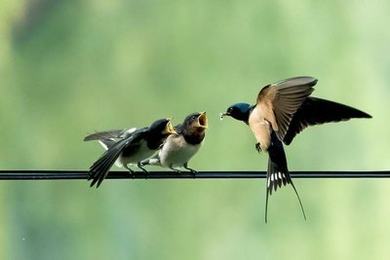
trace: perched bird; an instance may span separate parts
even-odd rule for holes
[[[303,206],[297,191],[291,179],[287,166],[286,156],[284,151],[283,144],[289,145],[297,134],[308,126],[330,122],[336,122],[348,120],[352,118],[372,118],[369,114],[348,106],[334,102],[310,96],[314,90],[313,86],[317,84],[317,79],[310,77],[294,77],[271,84],[262,88],[258,95],[256,104],[252,105],[245,103],[238,103],[229,107],[226,112],[221,114],[221,119],[225,116],[229,116],[237,120],[242,121],[248,125],[253,133],[257,141],[255,146],[258,151],[268,152],[269,157],[267,175],[267,182],[265,212],[265,223],[267,220],[268,196],[272,194],[272,190],[276,190],[283,185],[289,184],[293,187],[299,202],[304,218],[306,218]]]
[[[205,112],[201,112],[199,113],[194,113],[189,115],[184,119],[183,123],[176,126],[175,129],[177,133],[169,136],[157,154],[154,156],[141,162],[141,166],[148,165],[157,165],[169,168],[176,172],[180,172],[179,166],[190,171],[194,174],[197,172],[193,169],[188,167],[188,162],[198,151],[204,141],[206,130],[208,126],[208,120]]]
[[[97,140],[105,147],[106,151],[90,168],[90,180],[92,179],[90,186],[94,186],[99,187],[102,182],[106,177],[111,166],[116,162],[118,166],[128,169],[131,174],[135,172],[127,165],[132,164],[136,164],[142,171],[147,172],[140,164],[141,161],[152,156],[160,147],[169,135],[176,134],[170,119],[159,119],[151,124],[150,126],[138,129],[134,128],[122,130],[114,130],[95,133],[85,137],[84,141]]]

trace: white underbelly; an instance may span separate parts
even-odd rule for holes
[[[201,144],[193,145],[186,143],[182,136],[175,136],[171,135],[167,140],[162,149],[160,150],[159,155],[160,162],[163,167],[178,167],[182,166],[192,158],[200,148]]]

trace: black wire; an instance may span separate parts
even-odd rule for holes
[[[137,172],[132,176],[126,171],[111,171],[107,177],[107,179],[241,179],[266,178],[266,172],[260,171],[202,171],[195,174],[195,175],[188,172],[177,173],[168,171],[153,171],[148,174],[141,172]],[[88,171],[84,170],[40,170],[42,169],[30,170],[0,170],[0,180],[79,180],[88,178]],[[292,178],[390,178],[390,171],[294,171],[290,173]]]

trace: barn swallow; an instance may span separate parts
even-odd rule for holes
[[[199,113],[194,113],[189,115],[184,119],[183,123],[176,126],[175,127],[177,134],[173,134],[169,136],[157,154],[151,158],[141,162],[141,165],[157,165],[169,168],[176,172],[180,172],[180,166],[194,174],[197,172],[193,169],[188,167],[188,162],[199,150],[204,140],[207,127],[208,127],[208,121],[206,112],[201,112]]]
[[[132,164],[136,164],[142,171],[147,172],[140,164],[141,161],[152,156],[160,147],[169,135],[176,134],[170,119],[161,119],[154,122],[148,127],[138,129],[134,128],[122,130],[115,130],[95,133],[85,137],[84,141],[97,140],[106,148],[105,152],[90,168],[90,176],[88,180],[92,180],[90,185],[92,188],[96,183],[96,188],[99,187],[102,182],[106,177],[111,166],[116,162],[118,166],[128,169],[131,174],[135,172],[127,165]]]
[[[286,156],[284,150],[283,143],[289,145],[297,134],[309,126],[323,123],[344,121],[353,118],[371,118],[370,115],[357,109],[331,101],[310,96],[318,80],[311,77],[294,77],[271,84],[262,88],[258,95],[256,104],[252,105],[245,103],[238,103],[229,107],[226,112],[221,114],[221,119],[225,116],[229,116],[245,123],[249,126],[257,141],[255,146],[258,151],[268,152],[269,157],[267,173],[266,187],[265,222],[267,222],[268,196],[272,195],[272,189],[276,190],[289,183],[294,190],[300,205],[304,219],[306,220],[305,212],[301,200],[289,174]]]

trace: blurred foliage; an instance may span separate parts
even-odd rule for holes
[[[96,144],[82,142],[83,136],[92,131],[148,125],[154,119],[169,116],[179,123],[190,112],[206,110],[210,118],[207,139],[201,151],[190,163],[198,170],[266,170],[266,156],[257,154],[254,149],[254,140],[247,127],[231,120],[219,121],[217,114],[236,101],[254,102],[258,90],[265,84],[295,75],[311,75],[320,79],[314,95],[352,105],[372,114],[374,119],[314,127],[304,131],[287,150],[290,170],[378,170],[389,168],[388,137],[390,130],[386,105],[390,97],[390,59],[389,52],[390,32],[385,26],[389,23],[390,1],[349,1],[201,1],[159,0],[131,1],[58,1],[44,0],[18,1],[2,0],[0,4],[0,132],[2,147],[0,151],[0,168],[44,168],[87,169],[102,151]],[[89,189],[85,182],[0,182],[0,259],[294,259],[386,259],[390,253],[387,243],[390,239],[389,205],[387,199],[390,194],[388,180],[296,180],[309,217],[307,222],[303,221],[292,189],[283,189],[270,199],[270,224],[263,224],[264,181],[243,180],[197,181],[106,181],[99,190]]]

